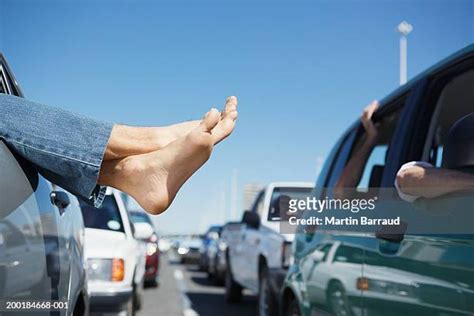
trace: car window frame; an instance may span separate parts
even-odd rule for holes
[[[399,169],[405,162],[422,160],[425,146],[431,125],[431,120],[436,110],[437,103],[445,86],[455,77],[470,69],[474,69],[474,52],[455,60],[430,74],[420,79],[414,84],[408,97],[397,127],[396,132],[397,137],[394,150],[389,153],[387,166],[382,179],[384,186],[393,186],[394,180]]]
[[[0,64],[3,68],[5,78],[10,87],[10,93],[8,94],[14,95],[20,97],[24,97],[22,90],[18,83],[5,58],[1,52],[0,54]]]

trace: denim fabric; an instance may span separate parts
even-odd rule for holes
[[[105,195],[105,188],[97,185],[100,168],[113,125],[101,122],[57,108],[36,103],[15,96],[0,94],[0,136],[11,149],[34,165],[45,178],[87,201],[93,202],[96,207],[100,206]]]

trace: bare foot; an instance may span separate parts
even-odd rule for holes
[[[148,128],[152,138],[152,142],[156,144],[157,149],[163,148],[175,140],[186,135],[195,129],[201,124],[201,120],[193,120],[162,127],[152,127]]]
[[[127,157],[115,163],[103,165],[99,179],[99,183],[112,186],[129,194],[148,212],[154,214],[159,214],[166,210],[172,202],[181,186],[208,160],[213,149],[214,139],[211,132],[219,122],[220,114],[216,109],[212,109],[206,115],[197,128],[192,131],[185,136],[178,139],[161,149],[150,153]]]

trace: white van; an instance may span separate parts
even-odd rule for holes
[[[130,219],[122,198],[122,193],[114,189],[108,189],[102,206],[97,209],[85,203],[81,203],[82,212],[85,225],[85,254],[87,261],[88,287],[90,294],[90,306],[91,312],[115,312],[121,315],[133,315],[135,311],[140,308],[145,268],[145,250],[139,240],[144,232],[135,228]]]

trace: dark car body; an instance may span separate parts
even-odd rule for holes
[[[180,240],[176,252],[178,256],[181,263],[190,264],[199,264],[201,257],[202,239],[195,237],[190,237],[192,238],[187,238]]]
[[[229,237],[230,231],[235,227],[240,228],[241,222],[227,222],[220,230],[218,239],[212,239],[208,245],[206,254],[207,256],[208,266],[207,270],[209,277],[213,279],[218,284],[223,284],[225,276],[227,266],[226,253],[227,255],[228,246],[230,242]]]
[[[158,246],[159,239],[157,234],[153,223],[149,215],[142,211],[129,211],[130,217],[133,223],[146,223],[150,225],[155,232],[146,242],[146,259],[145,282],[145,286],[157,286],[159,282],[159,275],[160,253]]]
[[[87,315],[89,307],[89,301],[85,268],[84,249],[84,226],[77,198],[42,177],[34,167],[23,159],[13,154],[0,138],[0,301],[26,300],[31,301],[36,300],[52,302],[59,301],[65,308],[60,310],[60,315]],[[21,91],[3,56],[0,53],[0,92],[22,97]]]
[[[209,228],[203,236],[202,239],[202,246],[200,249],[200,253],[199,266],[200,270],[205,271],[207,271],[209,267],[209,256],[208,252],[209,248],[219,237],[222,226],[218,225],[214,225],[209,227]]]
[[[316,231],[299,231],[294,242],[294,264],[290,266],[281,294],[281,315],[383,315],[387,316],[404,315],[474,315],[474,238],[472,233],[418,233],[409,231],[389,235],[367,232],[363,233],[346,230],[332,232],[316,229]],[[423,212],[427,222],[457,222],[460,228],[464,222],[473,223],[473,215],[454,216],[450,214],[453,209],[442,207],[446,201],[457,203],[459,196],[448,196],[431,200],[420,200],[413,204],[400,200],[393,185],[399,168],[405,163],[411,161],[426,161],[437,167],[442,167],[442,149],[449,127],[460,118],[474,111],[474,44],[429,69],[381,101],[381,107],[375,114],[373,119],[379,128],[380,140],[374,150],[379,150],[378,157],[370,157],[364,167],[362,179],[367,181],[366,187],[378,189],[379,205],[390,199],[397,211],[407,207],[413,208],[413,212]],[[314,194],[321,199],[332,194],[332,190],[347,162],[361,141],[365,131],[357,121],[342,136],[331,151],[317,180]],[[472,201],[465,207],[474,212],[472,196],[466,196]]]

